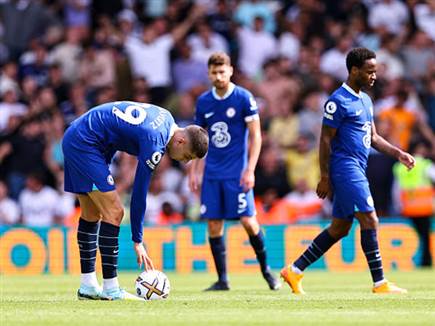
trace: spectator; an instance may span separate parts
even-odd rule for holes
[[[54,189],[44,184],[44,177],[40,174],[36,173],[32,173],[27,176],[25,189],[20,193],[19,200],[18,199],[22,215],[22,221],[25,226],[36,227],[47,227],[62,223],[63,216],[59,215],[59,196]]]
[[[174,85],[177,93],[183,93],[191,90],[195,88],[199,88],[203,89],[209,85],[207,74],[207,64],[192,56],[192,50],[190,45],[184,41],[181,41],[177,46],[179,57],[175,59],[172,68]]]
[[[155,23],[148,24],[144,28],[141,40],[130,37],[126,39],[125,48],[129,58],[133,74],[137,77],[142,77],[146,80],[150,87],[151,101],[155,104],[161,104],[167,99],[170,89],[171,84],[170,69],[170,52],[174,43],[176,43],[182,39],[196,20],[202,15],[201,7],[195,7],[191,12],[187,19],[178,25],[169,33],[165,33],[161,35],[156,34]],[[151,62],[154,64],[149,64]]]
[[[419,236],[422,250],[422,255],[420,265],[426,267],[432,266],[431,248],[430,244],[432,217],[434,213],[434,207],[435,191],[434,187],[435,181],[435,164],[430,160],[426,158],[429,153],[429,147],[420,142],[416,144],[412,151],[416,160],[416,165],[414,169],[410,171],[396,163],[393,168],[395,177],[397,181],[400,194],[400,202],[401,214],[406,217],[410,218],[413,225]]]
[[[254,28],[256,18],[261,17],[264,22],[264,30],[270,33],[275,33],[275,24],[274,13],[270,4],[265,1],[259,0],[243,0],[236,9],[234,16],[235,21],[245,27]]]
[[[15,201],[8,197],[8,190],[7,185],[4,181],[0,180],[0,225],[13,225],[19,223],[20,214],[19,207]]]
[[[82,47],[80,46],[81,36],[81,31],[76,27],[68,27],[65,31],[65,40],[59,44],[54,47],[49,56],[51,61],[59,64],[61,68],[62,74],[62,79],[67,82],[72,83],[76,81],[79,76],[79,68],[82,50]]]
[[[295,187],[299,182],[301,180],[305,180],[309,189],[313,190],[316,189],[317,183],[320,177],[320,171],[316,168],[318,163],[318,150],[314,146],[314,135],[310,134],[300,134],[297,139],[294,149],[289,149],[286,154],[285,158],[287,170],[288,180],[291,187]]]
[[[264,19],[259,16],[254,19],[254,23],[252,28],[244,26],[238,29],[239,56],[238,63],[239,67],[244,74],[250,78],[254,78],[258,76],[265,61],[275,55],[277,51],[277,42],[272,34],[264,30]]]
[[[434,134],[428,125],[418,116],[413,112],[405,108],[405,104],[408,94],[405,90],[400,90],[397,94],[397,101],[394,106],[381,112],[378,117],[381,121],[385,119],[391,128],[391,136],[390,141],[396,146],[405,151],[408,150],[414,130],[417,129],[425,139],[431,143],[433,148],[435,148],[435,138]]]
[[[206,65],[210,56],[216,52],[224,52],[228,54],[229,50],[227,42],[225,38],[219,34],[213,31],[207,21],[204,20],[197,23],[195,27],[197,33],[194,33],[187,38],[187,41],[191,48],[192,53],[192,57],[200,62],[204,65]]]
[[[285,196],[284,199],[288,212],[288,217],[290,221],[297,222],[303,221],[306,222],[317,222],[321,219],[322,215],[323,200],[319,198],[314,190],[309,188],[305,179],[299,179],[295,186],[294,190]]]
[[[396,35],[401,33],[407,22],[409,18],[409,12],[406,6],[402,1],[396,0],[382,0],[371,7],[369,7],[369,15],[368,19],[370,27],[374,29],[382,28],[386,28],[387,31]]]

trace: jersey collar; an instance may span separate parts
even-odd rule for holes
[[[230,82],[227,92],[221,97],[217,94],[216,89],[215,87],[212,88],[212,92],[213,96],[216,100],[223,100],[229,97],[232,93],[234,91],[235,85],[234,83]]]
[[[355,96],[359,98],[363,97],[359,94],[361,93],[356,93],[350,86],[345,83],[344,84],[343,82],[342,87],[345,89],[350,93]]]

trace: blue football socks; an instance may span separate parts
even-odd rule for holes
[[[80,258],[81,272],[82,274],[94,272],[95,270],[95,265],[97,249],[97,241],[99,222],[89,222],[80,217],[77,234],[77,238],[80,254]]]
[[[254,250],[258,261],[260,265],[261,269],[262,272],[266,271],[268,267],[266,259],[266,253],[264,241],[264,236],[262,231],[260,230],[258,234],[253,236],[249,236],[249,239],[250,243]]]
[[[361,245],[367,260],[370,270],[373,281],[373,284],[384,280],[384,276],[383,272],[382,261],[379,249],[377,238],[377,233],[376,229],[369,229],[365,230],[361,230]]]
[[[105,222],[101,222],[98,238],[98,244],[101,256],[103,277],[105,279],[111,279],[117,276],[117,268],[119,247],[118,242],[119,230],[120,230],[119,226],[116,226]]]
[[[226,251],[224,239],[221,235],[220,237],[211,238],[211,236],[209,239],[210,245],[216,268],[218,275],[219,282],[228,282],[226,266]]]
[[[329,250],[331,246],[338,241],[332,237],[329,233],[327,229],[325,229],[314,239],[310,245],[302,255],[295,261],[293,265],[302,271],[310,265],[319,259],[325,252]]]

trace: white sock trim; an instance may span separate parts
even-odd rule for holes
[[[374,283],[374,287],[378,287],[387,282],[387,280],[385,279],[383,279]]]
[[[95,272],[86,273],[82,273],[81,276],[81,284],[84,285],[94,287],[99,287],[99,284],[96,276],[96,272],[94,271]]]
[[[302,271],[297,267],[294,265],[292,265],[291,268],[292,271],[297,274],[303,274],[303,271]]]
[[[118,278],[116,277],[109,279],[103,279],[103,289],[104,291],[109,290],[115,288],[119,288],[119,285]]]

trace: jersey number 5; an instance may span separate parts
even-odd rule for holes
[[[146,118],[147,114],[145,110],[151,106],[147,104],[134,103],[134,104],[127,106],[124,112],[115,106],[114,105],[111,112],[124,121],[133,125],[138,125],[142,123]],[[135,114],[134,116],[134,112],[138,112]]]

